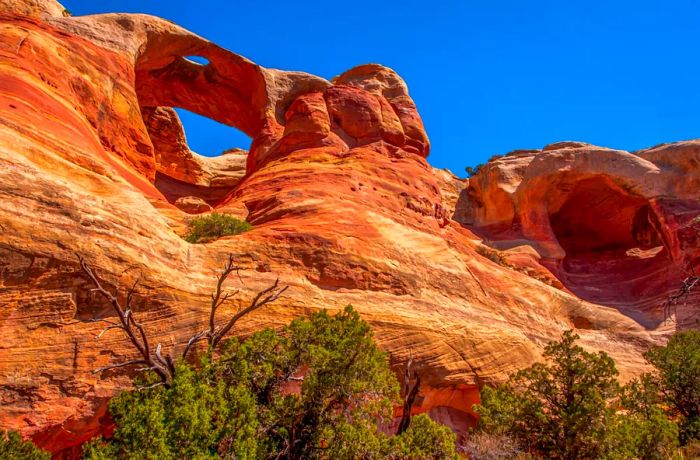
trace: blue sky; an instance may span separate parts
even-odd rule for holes
[[[63,4],[76,15],[106,12],[143,12],[167,18],[266,67],[304,71],[330,78],[360,63],[377,62],[393,68],[406,80],[432,141],[431,164],[463,175],[465,166],[480,163],[492,156],[521,148],[537,148],[561,140],[578,140],[631,151],[660,143],[700,137],[700,3],[694,0],[662,1],[486,1],[355,0],[351,2],[307,1],[259,1],[63,0]],[[185,113],[183,121],[192,149],[211,156],[231,146],[245,146],[250,141],[234,130]]]

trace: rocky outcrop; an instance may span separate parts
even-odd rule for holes
[[[70,12],[55,0],[0,0],[0,12],[5,12],[13,14],[46,19],[54,17],[61,17],[70,16]]]
[[[112,289],[140,280],[134,308],[154,340],[170,350],[203,327],[216,271],[230,252],[249,268],[233,281],[242,293],[227,309],[232,312],[256,290],[278,277],[291,287],[275,305],[246,319],[237,333],[283,324],[300,314],[319,308],[338,310],[351,303],[373,327],[379,344],[389,352],[398,370],[413,355],[425,383],[423,401],[417,408],[457,427],[469,424],[479,385],[496,382],[539,358],[543,344],[575,326],[585,347],[610,352],[627,378],[645,368],[641,353],[649,344],[662,342],[671,328],[659,324],[652,295],[639,304],[633,297],[639,287],[631,277],[663,272],[669,290],[681,260],[696,257],[687,222],[699,213],[690,194],[698,179],[694,143],[673,145],[634,154],[578,145],[508,156],[491,163],[460,192],[461,181],[428,166],[429,140],[403,80],[391,70],[378,65],[359,66],[329,81],[308,74],[266,69],[164,20],[149,16],[116,14],[72,18],[54,14],[55,4],[35,14],[34,2],[0,2],[0,324],[0,426],[21,431],[42,446],[67,456],[84,440],[106,429],[106,400],[131,382],[128,372],[114,371],[98,376],[91,371],[132,354],[126,339],[113,331],[96,341],[101,325],[93,321],[110,317],[112,310],[93,294],[78,267],[76,253],[82,254]],[[254,139],[249,153],[202,159],[191,152],[171,107],[181,107],[238,128]],[[190,216],[173,203],[201,200],[215,210],[247,218],[255,227],[251,232],[192,246],[180,237]],[[630,292],[623,297],[585,292],[583,264],[605,260],[612,267],[628,265],[616,255],[624,250],[653,268],[648,271],[622,271],[616,280]],[[507,252],[503,258],[481,249],[484,237]],[[199,65],[187,56],[200,56],[209,63]],[[565,289],[548,280],[556,274]]]
[[[231,149],[221,153],[219,157],[206,157],[191,151],[188,146],[184,131],[177,114],[173,108],[159,107],[154,108],[144,107],[142,111],[145,126],[153,146],[157,172],[172,179],[189,184],[210,189],[226,189],[224,193],[228,192],[239,183],[245,174],[247,158],[247,151],[239,149]]]
[[[492,242],[496,248],[505,249],[527,246],[534,248],[541,258],[541,264],[549,268],[570,292],[583,299],[597,303],[614,306],[647,327],[659,327],[665,318],[662,306],[666,297],[678,288],[678,280],[698,263],[698,229],[695,218],[700,214],[698,195],[700,140],[664,145],[633,153],[603,148],[579,142],[562,142],[544,147],[541,151],[516,152],[491,161],[472,178],[460,197],[455,218]],[[677,319],[681,324],[692,319],[693,312],[681,310]]]
[[[192,196],[183,196],[174,201],[175,206],[181,210],[189,214],[199,214],[213,211],[213,208],[207,202],[200,198]]]

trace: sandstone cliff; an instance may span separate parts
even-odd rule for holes
[[[473,178],[463,181],[428,166],[429,142],[417,110],[401,77],[379,64],[356,67],[330,81],[304,73],[266,69],[160,18],[126,13],[69,18],[53,0],[0,0],[0,342],[0,426],[31,436],[39,445],[68,456],[74,447],[104,429],[107,398],[129,384],[129,374],[116,370],[99,377],[91,371],[132,353],[125,339],[116,332],[95,340],[101,326],[93,321],[112,314],[80,273],[75,253],[81,253],[112,287],[124,286],[139,277],[138,312],[152,336],[166,347],[178,347],[204,324],[215,274],[229,252],[250,267],[238,281],[242,301],[278,276],[291,287],[277,304],[250,317],[238,332],[281,324],[318,307],[338,310],[351,303],[373,327],[378,341],[398,366],[413,354],[424,377],[424,398],[418,408],[462,430],[473,420],[470,410],[481,384],[495,382],[538,359],[544,343],[575,327],[586,347],[611,353],[626,378],[646,368],[640,353],[684,323],[662,322],[663,298],[677,288],[684,269],[697,261],[697,232],[690,223],[698,214],[700,142],[690,141],[632,153],[573,143],[554,144],[539,151],[517,152],[492,161]],[[254,139],[250,150],[207,159],[190,152],[173,107],[181,107],[241,129]],[[249,219],[254,231],[193,246],[180,238],[188,218],[211,208]],[[209,64],[196,64],[188,56],[205,57]]]

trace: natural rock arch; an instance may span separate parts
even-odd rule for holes
[[[637,154],[575,142],[565,142],[547,146],[541,150],[514,152],[492,160],[475,176],[471,178],[457,205],[455,219],[474,229],[497,248],[504,249],[529,246],[535,251],[537,263],[545,267],[562,282],[564,288],[583,300],[614,307],[649,329],[657,327],[664,319],[664,300],[675,290],[689,263],[689,248],[694,248],[696,237],[690,233],[690,218],[699,208],[695,195],[695,173],[690,169],[698,152],[696,143],[690,142],[658,147]],[[667,180],[668,175],[673,175],[676,180]]]
[[[177,27],[156,27],[160,21],[152,18],[142,24],[134,24],[139,16],[128,16],[119,20],[125,28],[145,28],[146,32],[135,58],[135,90],[144,124],[149,137],[156,166],[154,185],[172,203],[178,204],[181,199],[195,198],[215,207],[230,193],[246,174],[247,151],[237,150],[215,158],[200,156],[190,150],[179,117],[173,108],[181,108],[240,130],[254,140],[250,150],[264,150],[271,142],[278,131],[278,116],[294,94],[307,88],[328,85],[324,80],[304,74],[284,72],[264,69],[242,57]]]

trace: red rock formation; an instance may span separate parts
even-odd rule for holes
[[[698,231],[692,221],[700,212],[698,200],[698,160],[700,140],[665,145],[633,153],[602,148],[576,142],[562,142],[545,147],[542,151],[517,152],[491,161],[473,178],[457,204],[457,218],[502,249],[531,245],[543,258],[542,263],[557,275],[567,289],[582,299],[616,307],[647,327],[658,327],[664,318],[663,300],[678,287],[678,281],[686,270],[697,265],[698,251]]]
[[[100,326],[91,320],[110,316],[110,309],[91,293],[77,266],[77,251],[114,287],[141,277],[136,309],[151,335],[166,348],[176,347],[202,327],[216,270],[229,252],[252,269],[243,274],[242,299],[279,276],[291,287],[276,305],[249,318],[238,332],[285,323],[299,314],[318,308],[338,310],[351,303],[373,326],[378,340],[399,367],[412,354],[425,381],[424,398],[415,408],[464,428],[481,384],[495,382],[539,358],[542,344],[577,326],[585,347],[609,351],[627,377],[645,368],[641,354],[648,344],[662,342],[669,329],[657,328],[659,298],[669,289],[683,261],[695,258],[695,241],[687,223],[699,213],[691,191],[697,188],[697,143],[677,144],[634,154],[573,144],[503,158],[489,164],[460,194],[461,182],[428,166],[429,141],[404,82],[391,70],[378,65],[359,66],[329,81],[306,74],[266,69],[166,21],[145,15],[115,14],[64,18],[61,6],[49,0],[28,2],[0,0],[0,315],[0,426],[19,430],[56,454],[68,455],[87,438],[104,430],[106,400],[131,380],[123,371],[94,376],[92,370],[131,354],[127,341],[116,333],[94,340]],[[171,107],[181,107],[241,129],[253,139],[250,154],[204,160],[191,153]],[[191,246],[180,237],[189,216],[172,203],[194,200],[194,196],[220,211],[246,217],[256,227],[250,233]],[[505,248],[509,266],[499,265],[476,251],[482,235]],[[548,268],[563,281],[566,291],[547,284]],[[210,62],[202,66],[185,58],[196,54]],[[598,279],[585,279],[585,267],[595,267]],[[237,176],[242,158],[246,161],[245,178]],[[625,293],[616,297],[610,283],[619,284]],[[593,282],[601,284],[601,293],[586,289]]]

